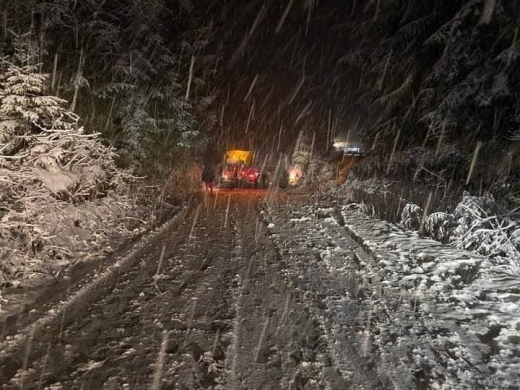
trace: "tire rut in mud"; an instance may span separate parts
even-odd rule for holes
[[[210,340],[217,358],[222,348],[215,340],[214,333],[223,333],[229,315],[226,288],[233,273],[226,266],[226,260],[231,256],[232,236],[230,229],[222,229],[223,208],[219,204],[216,210],[199,213],[197,223],[193,225],[193,213],[187,217],[182,226],[172,229],[154,241],[148,251],[122,269],[89,297],[88,302],[81,302],[29,339],[24,347],[3,358],[1,362],[3,388],[7,389],[43,387],[58,383],[65,388],[118,388],[126,385],[136,388],[147,387],[156,373],[155,365],[164,331],[170,332],[166,350],[167,357],[164,367],[169,368],[184,364],[195,366],[200,359],[200,349],[207,347],[197,340],[197,333],[211,333]],[[188,383],[186,388],[193,388],[190,383],[194,380],[202,384],[209,381],[208,375],[183,380],[182,375],[176,381]],[[175,372],[166,370],[163,374],[166,382],[174,380]]]
[[[289,389],[298,364],[290,357],[290,348],[291,332],[295,330],[289,325],[288,313],[293,301],[291,292],[288,288],[286,273],[287,264],[277,256],[275,249],[266,232],[266,226],[252,205],[248,205],[246,213],[237,211],[236,215],[244,215],[248,218],[242,218],[235,223],[236,245],[233,259],[242,266],[236,278],[234,293],[235,318],[233,319],[232,340],[227,360],[228,380],[226,388],[231,389]]]
[[[287,290],[282,264],[278,259],[255,209],[258,196],[234,196],[201,205],[198,210],[192,210],[178,226],[173,226],[151,242],[95,290],[28,337],[25,343],[0,357],[2,389],[43,388],[53,385],[57,388],[109,389],[114,388],[145,388],[158,384],[157,388],[195,389],[200,388],[286,388],[294,373],[296,365],[288,350],[291,327],[287,326],[291,295]]]
[[[366,328],[370,328],[371,310],[362,299],[357,272],[361,248],[352,240],[347,240],[347,234],[340,234],[341,226],[336,229],[320,219],[331,219],[333,210],[321,209],[314,203],[288,199],[276,204],[264,203],[263,208],[269,224],[269,233],[279,252],[279,257],[290,263],[288,276],[293,289],[294,305],[291,315],[299,326],[300,332],[309,336],[294,339],[294,350],[298,355],[300,361],[294,383],[295,388],[358,389],[389,389],[393,388],[386,375],[378,366],[377,354],[373,353]]]
[[[15,375],[16,371],[24,367],[28,368],[32,359],[44,355],[49,348],[47,346],[60,341],[55,339],[71,320],[77,317],[81,317],[90,304],[97,301],[115,287],[121,274],[123,275],[134,267],[137,262],[147,254],[153,256],[155,250],[153,243],[157,240],[161,240],[172,229],[176,229],[179,223],[186,216],[187,208],[168,223],[150,234],[151,240],[144,240],[138,243],[133,250],[118,258],[117,255],[126,252],[116,252],[109,260],[106,268],[101,269],[96,276],[95,265],[86,268],[93,274],[84,275],[83,281],[77,280],[73,283],[69,280],[68,287],[60,285],[55,287],[56,292],[50,287],[51,293],[44,292],[34,303],[42,306],[33,306],[34,310],[30,307],[19,314],[17,320],[18,332],[13,328],[7,328],[0,355],[0,384],[6,387],[9,380]],[[27,385],[24,381],[16,380],[16,383]],[[48,296],[48,301],[44,302],[44,295]],[[55,301],[58,297],[61,301]]]

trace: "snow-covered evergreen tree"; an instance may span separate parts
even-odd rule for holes
[[[117,189],[124,179],[124,174],[117,169],[114,163],[114,152],[103,144],[95,134],[87,134],[79,124],[79,117],[65,107],[67,102],[57,97],[44,94],[47,75],[39,73],[37,67],[30,65],[18,66],[11,63],[2,62],[0,76],[0,284],[15,274],[30,271],[44,272],[46,265],[37,254],[53,236],[52,232],[56,229],[58,216],[53,210],[67,205],[105,196]]]
[[[473,152],[477,139],[484,142],[482,157],[489,149],[495,157],[494,165],[484,161],[473,176],[477,184],[481,178],[491,184],[497,175],[486,174],[486,165],[507,166],[511,160],[506,153],[499,153],[500,148],[517,155],[519,150],[508,148],[509,138],[518,128],[518,106],[516,97],[520,88],[518,45],[518,27],[520,12],[517,2],[509,0],[490,2],[483,0],[437,1],[396,1],[356,3],[352,28],[354,47],[347,52],[341,61],[349,71],[360,74],[358,89],[350,99],[368,110],[369,114],[362,126],[367,139],[375,143],[375,150],[387,160],[392,153],[392,147],[398,128],[400,133],[397,152],[421,145],[435,151],[447,144],[453,144],[465,155]],[[465,180],[470,164],[464,157],[451,166],[447,175],[455,173],[455,180]],[[507,173],[508,169],[496,169],[500,177]],[[435,153],[433,160],[442,157],[442,153]],[[385,170],[388,166],[384,160],[380,169]],[[391,170],[392,174],[400,174],[399,170]],[[496,161],[497,152],[502,156]],[[498,151],[494,146],[500,143]]]
[[[47,92],[68,100],[70,104],[68,108],[80,115],[85,126],[95,129],[111,140],[112,144],[132,154],[132,158],[145,156],[155,158],[158,151],[164,151],[164,160],[171,160],[169,153],[174,148],[195,146],[215,120],[206,95],[205,81],[214,65],[214,58],[205,54],[209,29],[195,25],[191,19],[192,1],[176,0],[171,2],[139,0],[132,1],[118,0],[107,2],[86,1],[78,2],[52,2],[5,0],[5,15],[9,15],[10,26],[5,32],[6,48],[20,54],[24,45],[24,62],[16,62],[21,66],[38,64],[38,68],[50,74]],[[189,99],[186,99],[187,79],[192,58],[194,58]],[[32,33],[24,35],[25,39],[10,43],[16,35],[10,31],[28,30]]]
[[[96,134],[85,134],[84,129],[78,124],[79,117],[65,108],[66,101],[54,96],[43,95],[45,81],[49,75],[37,73],[37,68],[33,66],[18,67],[12,64],[3,64],[7,69],[0,77],[0,144],[3,154],[0,159],[7,160],[19,167],[27,168],[32,167],[55,173],[68,172],[75,175],[75,179],[68,175],[67,185],[52,188],[54,192],[71,191],[70,184],[83,188],[73,195],[69,192],[68,196],[90,197],[95,195],[94,191],[104,191],[103,188],[111,182],[110,176],[116,172],[113,160],[113,152],[96,139]]]

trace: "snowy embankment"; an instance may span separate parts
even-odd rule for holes
[[[419,237],[417,233],[403,231],[395,225],[371,218],[351,206],[305,205],[288,202],[269,209],[269,228],[275,240],[291,248],[287,255],[292,256],[303,251],[299,259],[308,263],[300,272],[313,274],[311,289],[327,296],[323,301],[326,311],[316,311],[325,332],[323,336],[331,348],[331,357],[334,364],[345,376],[362,375],[356,359],[365,357],[376,363],[381,381],[388,377],[396,389],[432,388],[483,389],[518,389],[520,366],[520,322],[517,305],[520,299],[520,280],[502,260],[495,260],[428,239]],[[338,287],[323,290],[320,285]],[[318,272],[324,266],[328,271]]]
[[[444,384],[451,388],[517,388],[520,378],[520,320],[519,316],[520,281],[517,275],[500,265],[496,265],[488,258],[420,237],[415,233],[402,231],[394,225],[371,218],[347,206],[341,210],[346,230],[371,256],[360,272],[367,280],[367,296],[372,302],[377,321],[373,330],[374,340],[385,363],[393,372],[397,382],[410,371],[422,378],[432,386]]]
[[[70,294],[65,301],[62,301],[49,309],[45,307],[30,311],[28,316],[36,316],[31,324],[22,329],[16,334],[11,336],[7,336],[5,340],[1,340],[0,358],[7,356],[14,351],[23,347],[24,342],[31,339],[58,318],[63,317],[65,312],[71,311],[75,305],[84,305],[92,298],[88,297],[96,290],[101,291],[99,287],[107,285],[109,279],[117,280],[119,273],[124,273],[123,270],[136,259],[136,257],[146,248],[152,245],[154,239],[161,235],[177,222],[180,216],[185,214],[179,210],[177,214],[166,223],[151,230],[147,236],[122,257],[118,258],[114,263],[104,269],[93,275],[91,279],[85,279],[85,284],[77,284],[77,289]]]
[[[80,125],[80,117],[66,108],[67,102],[55,96],[45,96],[47,75],[38,73],[38,66],[19,67],[0,60],[0,287],[23,285],[30,286],[45,280],[56,278],[63,268],[83,260],[102,257],[111,250],[110,245],[116,239],[133,235],[144,222],[146,210],[140,209],[137,201],[139,197],[130,192],[134,179],[129,173],[118,168],[115,163],[115,151],[104,144],[99,134],[88,132]],[[3,301],[0,294],[0,308]]]

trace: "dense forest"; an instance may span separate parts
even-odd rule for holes
[[[193,6],[189,1],[174,2],[152,1],[57,1],[47,2],[35,1],[5,1],[2,13],[2,55],[18,67],[36,66],[35,72],[49,74],[44,90],[45,94],[58,96],[68,101],[70,110],[76,112],[82,119],[82,123],[89,131],[102,133],[108,144],[117,148],[120,154],[130,153],[133,159],[161,158],[165,161],[177,146],[194,146],[203,136],[201,129],[212,126],[208,108],[212,98],[207,94],[205,78],[209,77],[214,57],[204,55],[209,30],[189,16]]]
[[[409,151],[408,160],[426,159],[424,167],[441,176],[452,175],[450,169],[467,163],[480,141],[485,147],[480,151],[482,164],[499,153],[503,162],[494,166],[501,172],[486,172],[489,177],[506,174],[517,148],[514,141],[519,125],[518,107],[519,55],[518,33],[520,13],[517,1],[486,0],[425,2],[410,0],[380,0],[367,2],[293,1],[282,4],[272,1],[252,1],[245,5],[238,1],[194,3],[190,1],[58,1],[46,2],[32,1],[5,1],[2,17],[2,54],[12,57],[17,42],[26,46],[27,56],[19,65],[38,65],[38,71],[50,74],[46,91],[66,99],[88,129],[98,132],[121,151],[164,157],[178,145],[191,145],[210,133],[218,133],[225,141],[267,147],[282,143],[285,148],[292,148],[300,130],[315,133],[323,145],[331,142],[333,133],[350,134],[363,140],[365,147],[375,152],[374,164],[366,164],[366,175],[386,173],[388,160],[400,151]],[[394,174],[404,174],[394,160]],[[424,148],[434,151],[434,157],[424,152]]]
[[[401,181],[411,190],[419,183],[449,191],[472,190],[506,190],[511,195],[517,191],[520,147],[520,4],[514,0],[465,0],[428,2],[419,0],[326,1],[266,0],[241,1],[139,0],[3,0],[1,9],[0,52],[0,168],[2,172],[1,215],[11,241],[22,237],[25,244],[37,247],[31,233],[19,234],[17,221],[32,219],[24,200],[31,199],[35,215],[43,211],[42,202],[71,202],[76,204],[130,189],[137,174],[161,184],[159,198],[199,189],[199,168],[204,158],[219,159],[225,146],[291,152],[296,148],[325,157],[335,138],[357,139],[368,153],[354,169],[360,179],[379,178]]]
[[[518,151],[520,73],[518,65],[520,45],[518,39],[520,20],[520,5],[514,1],[422,1],[378,1],[355,14],[365,14],[352,31],[358,44],[342,58],[341,62],[358,70],[360,83],[356,93],[356,102],[366,110],[368,119],[362,121],[363,134],[376,152],[381,152],[385,158],[376,158],[366,174],[393,173],[398,176],[415,174],[411,168],[427,168],[431,177],[467,179],[473,155],[477,155],[477,183],[481,180],[490,185],[497,179],[503,179],[517,167]],[[394,151],[401,159],[388,167]]]

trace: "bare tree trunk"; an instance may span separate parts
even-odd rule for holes
[[[57,73],[58,57],[58,51],[56,51],[56,53],[54,55],[53,65],[53,69],[51,83],[51,90],[52,94],[55,90],[56,84],[57,79],[56,78]]]
[[[55,91],[56,96],[59,96],[60,91],[61,87],[62,73],[63,72],[59,72],[58,79],[56,87],[56,93]]]
[[[3,37],[4,39],[7,38],[8,31],[7,28],[7,12],[8,11],[4,10],[2,16],[2,23]]]
[[[44,41],[44,34],[43,27],[40,26],[40,30],[38,33],[38,39],[39,51],[38,55],[39,69],[40,72],[43,72],[43,61]]]
[[[485,3],[483,13],[482,11],[481,23],[488,24],[491,22],[492,16],[494,12],[496,3],[496,0],[486,0]]]
[[[191,60],[189,71],[189,76],[188,80],[186,93],[185,98],[187,101],[189,98],[190,92],[193,74],[193,72],[195,61],[195,56],[192,55]]]
[[[115,97],[113,97],[109,113],[107,117],[107,118],[104,131],[106,135],[109,125],[109,124],[112,118],[113,109],[115,104]]]
[[[80,57],[78,62],[78,66],[75,83],[74,84],[74,93],[72,101],[70,108],[71,111],[75,111],[77,103],[78,93],[79,91],[82,74],[83,63],[84,61],[84,57],[83,46],[80,51]]]
[[[327,134],[327,142],[326,149],[328,152],[330,144],[331,140],[332,119],[332,111],[330,108],[328,111]]]

